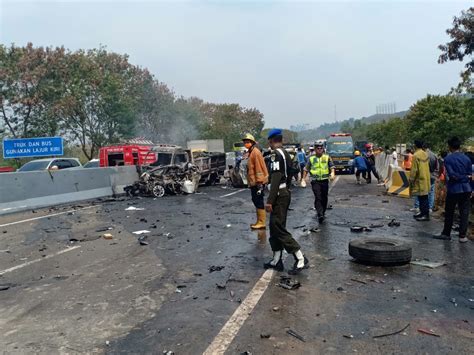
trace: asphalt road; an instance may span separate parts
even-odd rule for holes
[[[0,349],[7,353],[135,353],[158,354],[171,351],[177,354],[199,354],[219,349],[229,354],[248,352],[255,354],[322,353],[474,353],[474,243],[443,242],[431,239],[430,234],[440,231],[441,221],[435,218],[429,223],[415,222],[408,210],[412,203],[408,200],[384,195],[383,188],[373,185],[356,185],[354,176],[341,176],[331,192],[328,220],[315,234],[307,230],[317,226],[312,209],[312,193],[310,189],[294,188],[288,225],[310,260],[312,266],[296,279],[303,285],[298,290],[287,290],[277,286],[282,273],[264,272],[262,265],[271,255],[265,231],[255,232],[248,229],[255,215],[248,191],[217,186],[201,188],[199,194],[158,199],[109,199],[14,214],[0,217],[0,334]],[[361,265],[353,262],[347,251],[348,240],[364,236],[388,236],[409,241],[413,247],[413,258],[446,261],[446,265],[431,269],[414,265],[387,268]],[[350,233],[350,225],[372,223],[384,226],[361,234]],[[134,232],[148,229],[144,245],[140,244]],[[394,218],[401,222],[401,227],[390,227],[386,224]],[[396,332],[406,327],[402,333],[379,338],[373,337]],[[420,333],[420,329],[432,331],[436,336]],[[291,267],[294,259],[289,255],[286,266]],[[142,210],[125,210],[131,206]],[[111,239],[104,238],[105,233],[111,234]],[[288,334],[290,330],[302,338]]]

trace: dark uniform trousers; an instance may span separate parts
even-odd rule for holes
[[[313,192],[315,197],[314,206],[317,212],[318,216],[324,216],[327,208],[328,201],[329,183],[329,179],[323,180],[312,180],[311,183]]]
[[[259,191],[260,189],[256,186],[254,186],[250,188],[251,190],[252,201],[257,209],[263,209],[265,208],[264,203],[264,190],[262,189],[259,195]]]
[[[269,225],[270,229],[270,236],[269,241],[273,251],[279,251],[285,249],[287,253],[292,254],[301,249],[300,246],[292,236],[290,232],[286,229],[287,214],[291,199],[291,195],[288,189],[284,188],[279,190],[279,193],[275,201],[272,206],[273,211],[270,215],[270,221]]]

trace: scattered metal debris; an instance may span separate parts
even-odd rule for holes
[[[396,335],[403,332],[404,331],[410,326],[410,323],[408,323],[405,327],[397,331],[391,333],[383,334],[375,336],[372,337],[374,338],[380,338],[389,336]]]
[[[290,277],[285,276],[281,276],[281,280],[280,281],[277,285],[278,286],[288,290],[294,290],[299,288],[300,286],[301,288],[301,283],[297,281],[292,280]]]
[[[147,240],[148,236],[144,235],[141,235],[138,239],[138,241],[140,245],[145,245],[143,246],[149,245],[149,241],[148,243]]]
[[[431,330],[423,329],[424,328],[420,328],[418,329],[417,330],[417,331],[423,334],[429,335],[437,337],[439,337],[441,336],[435,333]]]
[[[368,227],[364,226],[354,226],[350,227],[351,232],[360,233],[366,231],[366,232],[370,232],[373,230]]]
[[[144,208],[138,208],[133,206],[130,206],[124,210],[127,211],[141,211],[146,209]]]
[[[226,267],[224,266],[215,266],[213,265],[209,267],[209,273],[211,273],[216,271],[220,271]]]
[[[260,338],[265,339],[269,339],[271,336],[271,334],[260,334]]]
[[[113,235],[109,233],[105,233],[104,235],[103,233],[103,238],[109,240],[113,239]]]
[[[367,284],[367,282],[353,278],[352,278],[349,280],[363,284]]]
[[[306,342],[303,336],[300,335],[293,330],[292,329],[288,329],[286,332],[288,334],[294,337],[303,342]]]
[[[391,220],[388,224],[389,227],[398,227],[400,226],[400,222],[395,220],[396,219],[391,219]]]
[[[141,230],[132,232],[134,234],[138,235],[150,233],[150,231],[146,230]]]
[[[353,339],[355,337],[351,334],[343,334],[343,337],[350,339]]]

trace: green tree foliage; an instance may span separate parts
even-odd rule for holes
[[[466,57],[468,61],[465,65],[465,69],[461,74],[462,80],[458,87],[458,91],[463,88],[470,92],[473,92],[473,87],[472,76],[474,72],[474,59],[471,57],[474,50],[474,7],[470,7],[467,11],[462,11],[460,16],[453,19],[453,27],[445,31],[450,36],[451,41],[438,47],[442,52],[438,59],[438,63],[442,64],[451,61],[458,61],[463,62]]]
[[[21,48],[13,46],[7,47],[0,45],[0,115],[4,128],[9,136],[16,137],[30,137],[40,135],[53,135],[58,132],[59,126],[55,112],[56,107],[61,95],[61,77],[65,69],[65,48],[34,48],[30,43],[26,47]]]
[[[37,136],[51,136],[61,134],[70,145],[79,147],[88,160],[96,156],[101,146],[120,142],[137,135],[162,143],[185,144],[187,140],[202,138],[223,138],[228,149],[246,132],[259,136],[264,124],[263,114],[254,108],[248,109],[236,104],[218,104],[206,103],[197,97],[185,98],[176,96],[174,92],[144,69],[129,63],[128,56],[110,52],[103,48],[87,50],[70,51],[63,48],[36,48],[30,43],[26,47],[6,46],[0,45],[0,134],[9,137],[23,138]]]
[[[255,108],[248,109],[244,108],[237,104],[204,104],[201,109],[204,116],[204,120],[201,126],[203,138],[223,138],[226,150],[231,150],[234,142],[240,141],[244,133],[250,133],[258,139],[264,125],[263,114]]]
[[[405,120],[407,135],[412,142],[415,139],[420,139],[428,143],[434,149],[440,150],[446,147],[446,142],[449,137],[453,136],[457,136],[463,141],[474,135],[474,113],[473,100],[468,99],[460,96],[449,95],[445,96],[437,96],[429,95],[425,98],[420,100],[412,106]]]

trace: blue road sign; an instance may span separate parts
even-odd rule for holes
[[[3,139],[3,155],[4,159],[13,158],[33,157],[54,156],[63,156],[63,139],[60,137],[43,137],[39,138],[32,138],[10,139]]]

